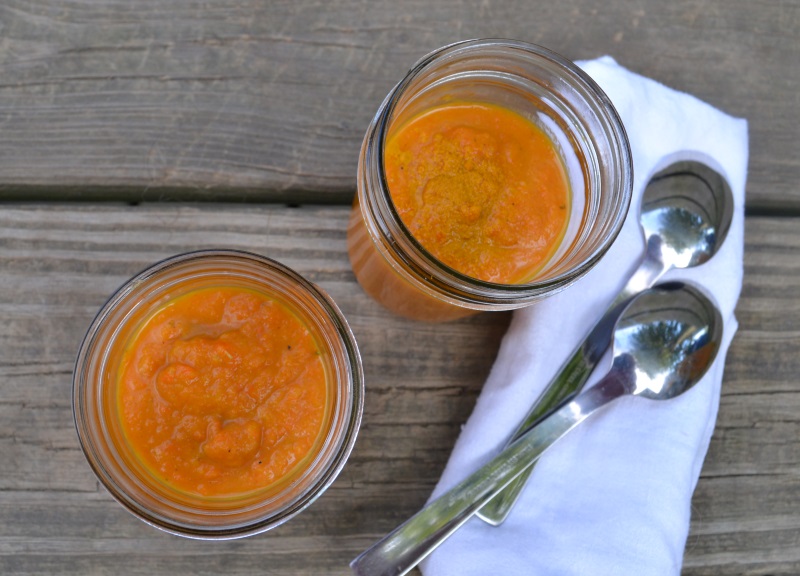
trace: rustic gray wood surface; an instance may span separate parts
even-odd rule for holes
[[[487,0],[336,0],[329,2],[302,0],[140,0],[132,3],[113,0],[4,0],[0,5],[0,127],[0,193],[4,197],[183,199],[276,199],[288,201],[344,201],[352,195],[357,152],[365,127],[384,96],[418,58],[443,44],[474,37],[509,37],[539,43],[575,60],[610,54],[626,67],[697,96],[734,115],[749,118],[751,129],[750,205],[800,208],[800,157],[798,153],[800,94],[800,7],[796,0],[593,1]]]
[[[563,2],[362,1],[152,0],[4,0],[0,5],[0,257],[0,574],[345,574],[348,560],[419,508],[428,497],[488,373],[510,316],[490,313],[437,327],[393,318],[359,290],[346,258],[344,229],[355,186],[355,165],[361,137],[380,100],[411,64],[431,48],[469,37],[503,36],[541,43],[574,59],[610,54],[624,65],[750,121],[751,153],[748,178],[744,289],[736,312],[741,326],[729,353],[717,426],[694,499],[683,575],[787,575],[800,573],[800,259],[800,2],[762,0]],[[353,456],[338,480],[309,510],[270,534],[228,543],[193,542],[160,533],[128,515],[98,484],[78,448],[70,404],[72,366],[81,338],[101,303],[127,277],[162,257],[205,246],[251,250],[283,261],[329,291],[348,318],[361,345],[368,386],[364,422]]]

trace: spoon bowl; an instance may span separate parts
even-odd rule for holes
[[[504,449],[493,459],[446,493],[430,503],[414,516],[356,558],[351,564],[354,574],[362,576],[396,576],[405,574],[467,521],[489,500],[531,466],[542,453],[595,411],[620,397],[633,394],[654,400],[667,400],[685,392],[697,384],[713,362],[722,336],[722,319],[716,308],[703,293],[685,284],[675,283],[641,292],[623,311],[614,331],[613,361],[609,372],[594,386],[580,394],[553,413],[527,428],[518,439]]]
[[[614,332],[614,364],[623,364],[626,370],[633,372],[635,386],[630,393],[654,400],[666,400],[681,394],[698,382],[714,357],[722,335],[722,320],[716,307],[696,289],[679,283],[661,285],[657,290],[650,290],[632,301],[620,319]]]
[[[723,243],[731,224],[733,209],[732,196],[728,184],[721,175],[704,164],[693,161],[678,162],[658,173],[650,180],[643,195],[640,216],[640,223],[647,243],[656,242],[655,250],[666,267],[683,269],[700,265],[709,260]]]

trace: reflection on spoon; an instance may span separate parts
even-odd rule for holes
[[[406,573],[461,526],[488,500],[522,472],[550,446],[599,408],[622,396],[631,394],[655,400],[666,400],[685,392],[697,383],[714,360],[722,335],[722,320],[716,308],[702,293],[684,284],[675,284],[646,291],[637,296],[623,312],[614,331],[612,368],[603,379],[552,414],[531,427],[487,464],[424,508],[409,520],[353,560],[350,567],[357,576],[398,576]]]
[[[672,165],[654,176],[648,184],[643,194],[640,216],[640,222],[646,245],[645,254],[638,268],[602,317],[536,401],[512,439],[516,439],[523,430],[582,388],[594,368],[610,344],[612,327],[622,309],[633,295],[654,285],[662,275],[672,268],[685,269],[704,263],[714,255],[725,239],[732,219],[733,203],[731,190],[724,178],[706,165],[692,161],[683,161]],[[516,501],[530,473],[529,469],[477,512],[478,516],[490,524],[498,525],[504,521]]]

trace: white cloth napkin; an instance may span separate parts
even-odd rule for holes
[[[515,312],[493,368],[469,420],[464,427],[432,499],[441,494],[484,463],[502,447],[537,396],[619,290],[641,257],[643,242],[638,223],[640,194],[653,174],[678,160],[702,160],[727,178],[734,194],[734,219],[722,249],[708,263],[690,270],[672,270],[662,280],[688,280],[706,289],[718,303],[724,320],[724,342],[712,369],[694,389],[671,401],[659,402],[629,397],[618,401],[588,419],[542,456],[518,502],[503,526],[493,528],[475,517],[421,564],[425,576],[522,575],[662,576],[680,573],[690,518],[690,502],[715,423],[726,352],[737,326],[734,310],[742,284],[744,194],[748,154],[747,121],[733,118],[686,94],[680,93],[620,67],[610,56],[578,64],[608,93],[627,130],[633,153],[635,178],[632,203],[624,228],[609,252],[588,275],[568,289],[529,308]],[[588,384],[604,374],[611,360],[608,353]]]

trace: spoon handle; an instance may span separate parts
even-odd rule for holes
[[[353,560],[350,565],[355,576],[399,576],[408,572],[467,521],[483,504],[522,472],[549,447],[597,409],[630,390],[623,371],[613,369],[603,380],[525,432],[490,461],[450,490],[426,506],[408,520]]]
[[[647,250],[643,259],[626,284],[609,306],[604,314],[574,351],[532,406],[530,410],[509,441],[513,442],[528,428],[567,399],[581,390],[612,341],[614,327],[620,315],[632,298],[640,292],[653,286],[668,268],[660,256],[660,239],[652,236],[647,243]],[[479,518],[492,525],[498,526],[505,520],[520,494],[533,469],[532,464],[476,513]]]

